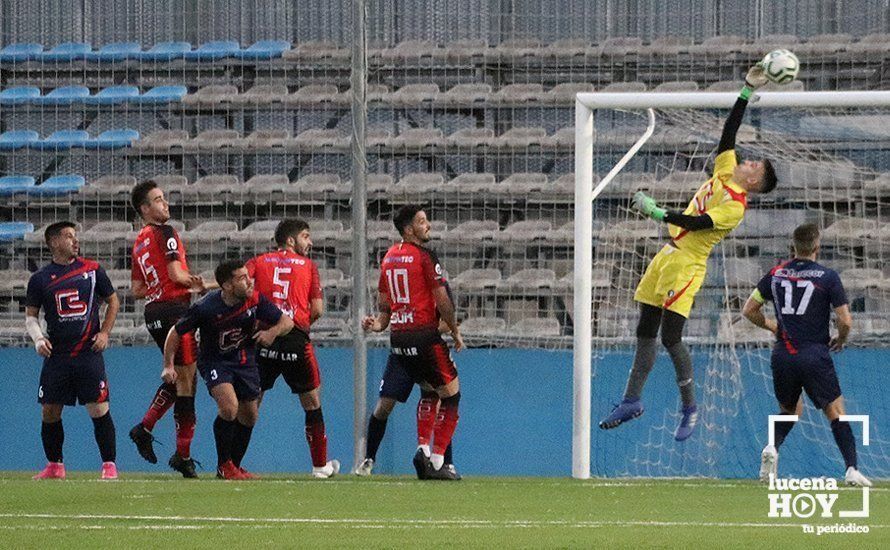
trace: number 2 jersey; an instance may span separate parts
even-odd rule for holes
[[[197,329],[200,330],[200,349],[198,359],[198,366],[221,364],[250,367],[255,365],[253,336],[257,330],[274,325],[279,321],[282,313],[274,304],[256,291],[242,303],[229,306],[223,301],[221,290],[214,290],[192,305],[175,326],[177,333],[182,336]]]
[[[409,243],[403,242],[394,245],[388,250],[382,262],[378,290],[382,299],[389,303],[391,310],[391,332],[419,332],[434,331],[438,334],[439,316],[433,292],[440,287],[448,288],[445,272],[435,254],[428,249]]]
[[[52,346],[52,356],[67,356],[75,357],[82,352],[91,353],[92,339],[100,330],[99,311],[101,303],[116,291],[104,270],[92,259],[76,258],[71,264],[64,265],[53,262],[43,267],[32,275],[28,283],[26,299],[26,306],[43,309],[47,328],[47,336]]]
[[[763,303],[768,300],[773,303],[779,330],[778,336],[779,344],[784,346],[789,353],[796,354],[799,349],[813,345],[825,346],[830,342],[829,332],[830,314],[833,309],[848,303],[847,297],[839,275],[833,270],[810,260],[800,259],[792,259],[775,267],[760,280],[752,296],[754,300]]]
[[[183,268],[187,270],[186,250],[177,232],[172,226],[165,224],[146,224],[138,234],[132,250],[132,279],[143,281],[147,288],[146,305],[156,302],[183,302],[187,304],[190,300],[190,289],[176,283],[169,277],[167,264],[174,261],[180,261]]]
[[[317,266],[310,258],[287,250],[279,250],[260,255],[249,260],[245,266],[254,279],[255,289],[262,295],[271,301],[294,321],[295,327],[308,334],[310,329],[310,301],[323,298]]]

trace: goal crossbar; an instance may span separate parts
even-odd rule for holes
[[[572,477],[585,480],[590,477],[592,339],[592,249],[593,199],[609,184],[611,180],[652,134],[651,125],[609,174],[608,181],[600,182],[594,195],[593,178],[593,111],[600,109],[642,110],[659,109],[730,109],[738,97],[738,93],[685,92],[661,93],[648,92],[644,93],[580,93],[576,95],[575,126],[574,294],[573,315],[573,412]],[[821,92],[768,92],[756,95],[750,103],[750,108],[803,108],[890,107],[890,91],[856,91],[842,92],[825,91]]]

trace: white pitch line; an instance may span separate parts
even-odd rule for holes
[[[21,519],[90,520],[149,521],[175,521],[216,523],[261,525],[266,524],[306,524],[356,526],[411,527],[416,526],[441,527],[588,527],[728,527],[762,528],[791,527],[800,528],[802,524],[793,523],[745,522],[714,522],[623,520],[604,521],[534,520],[492,520],[470,519],[440,520],[408,519],[336,518],[266,518],[134,515],[66,514],[20,514],[0,513],[0,518]],[[885,528],[890,526],[881,524],[867,524],[871,528]]]

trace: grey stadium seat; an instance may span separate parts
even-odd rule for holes
[[[548,184],[548,179],[546,174],[540,173],[514,173],[504,180],[495,188],[499,195],[526,195],[544,190]]]
[[[338,150],[345,149],[349,146],[349,138],[339,131],[335,129],[312,129],[301,132],[293,141],[292,145],[288,147],[288,151],[294,150],[298,151],[310,151],[322,149],[334,149]]]
[[[32,274],[28,270],[14,269],[8,269],[6,270],[0,270],[0,296],[5,296],[24,295],[30,278]],[[24,331],[24,321],[18,321],[22,326]],[[43,233],[40,231],[41,237]]]
[[[467,63],[471,61],[475,58],[479,58],[485,55],[488,48],[486,42],[481,39],[462,39],[446,45],[446,58],[449,63]]]
[[[462,272],[450,280],[450,284],[457,290],[472,292],[478,292],[486,290],[496,290],[501,284],[503,280],[502,275],[500,270],[491,268],[473,268]]]
[[[351,279],[346,278],[342,270],[334,268],[318,268],[320,282],[323,288],[329,288],[333,289],[342,288],[348,288],[351,283]]]
[[[446,50],[434,42],[422,40],[407,40],[399,43],[395,47],[385,48],[379,52],[379,57],[382,62],[389,64],[395,64],[424,61],[433,61],[440,62],[446,58]]]
[[[574,104],[576,94],[580,93],[595,92],[595,86],[590,83],[565,82],[556,85],[551,89],[546,92],[543,98],[543,102],[549,104],[570,106]]]
[[[400,151],[409,150],[420,150],[433,147],[442,147],[446,143],[441,129],[437,128],[410,128],[403,131],[388,141],[387,145],[392,148]]]
[[[498,137],[491,143],[494,148],[506,150],[513,149],[522,149],[534,146],[540,146],[544,144],[547,138],[547,131],[542,127],[513,127]]]
[[[510,84],[500,89],[492,96],[492,100],[498,104],[507,105],[518,104],[532,102],[541,102],[544,98],[544,92],[543,85],[539,83],[522,83],[518,84]]]
[[[459,193],[467,195],[488,193],[496,190],[497,184],[494,174],[488,173],[465,173],[457,176],[449,182],[449,187]]]
[[[241,146],[248,150],[263,150],[284,148],[292,144],[293,139],[287,130],[256,130],[241,141]]]
[[[533,56],[541,56],[543,49],[543,43],[536,39],[518,38],[505,40],[496,47],[486,51],[485,56],[486,60],[501,61],[517,60],[518,59]]]
[[[390,187],[388,193],[391,198],[399,197],[408,200],[414,200],[422,198],[426,198],[442,192],[445,184],[443,175],[440,173],[409,173],[402,177],[396,185]]]
[[[514,292],[529,292],[544,288],[551,288],[555,286],[556,282],[556,275],[553,269],[539,268],[531,268],[521,270],[508,277],[503,283],[502,288],[507,291]]]
[[[377,127],[375,128],[369,128],[366,133],[366,141],[368,147],[380,147],[384,146],[392,140],[393,133],[390,129]]]
[[[496,240],[502,243],[530,243],[534,241],[543,241],[547,233],[552,230],[552,222],[545,220],[526,220],[516,222],[510,225],[497,235]]]
[[[366,98],[369,103],[377,103],[389,100],[391,93],[389,86],[382,84],[371,84],[367,86],[366,93]]]
[[[344,227],[342,222],[335,220],[307,220],[316,248],[328,242],[334,243],[351,240],[351,235]]]
[[[642,38],[636,37],[611,37],[602,42],[601,49],[601,55],[613,57],[625,56],[629,54],[635,54],[642,50],[643,46]]]
[[[609,93],[630,92],[634,93],[647,91],[647,85],[643,82],[633,81],[631,82],[613,82],[604,87],[601,91],[605,93]]]
[[[447,143],[450,147],[454,147],[467,149],[479,147],[489,146],[495,139],[493,130],[489,128],[468,128],[458,130],[451,134],[447,139]]]
[[[253,197],[255,201],[262,203],[273,200],[277,197],[286,198],[293,190],[288,177],[286,174],[259,174],[251,177],[243,186],[244,192]]]
[[[573,150],[575,141],[575,127],[565,127],[558,130],[546,139],[543,145],[549,149],[558,149]]]
[[[833,244],[834,240],[841,244],[853,244],[854,241],[861,241],[872,239],[881,229],[883,224],[877,220],[851,217],[837,220],[829,226],[822,232],[821,239],[823,245],[828,244]]]
[[[294,190],[302,196],[316,198],[323,198],[337,192],[347,192],[348,190],[341,181],[340,175],[331,173],[322,173],[318,174],[308,174],[303,176],[293,184]]]
[[[281,220],[260,220],[252,223],[236,233],[231,234],[229,238],[233,241],[243,246],[253,246],[259,248],[271,246],[274,241],[274,232]],[[255,251],[260,254],[260,249]]]
[[[401,87],[390,96],[390,101],[394,107],[419,107],[425,104],[434,102],[440,94],[439,86],[436,84],[410,84]]]
[[[112,199],[116,197],[129,195],[133,187],[138,183],[136,177],[129,175],[120,175],[111,174],[98,177],[80,190],[80,194],[85,198],[94,200],[99,199]]]
[[[227,130],[206,130],[199,133],[193,140],[186,142],[183,148],[186,152],[202,152],[206,153],[217,152],[224,152],[225,149],[231,149],[239,144],[240,136],[236,130]]]
[[[541,54],[546,58],[558,61],[567,61],[579,58],[582,60],[587,56],[591,56],[598,53],[599,49],[592,46],[588,40],[575,38],[567,38],[558,40],[547,45]]]
[[[741,90],[744,85],[743,81],[731,81],[718,81],[711,84],[706,88],[706,91],[711,92],[737,92]]]
[[[890,34],[886,33],[874,33],[863,36],[856,42],[846,45],[846,51],[854,53],[879,53],[883,54],[886,50],[886,44],[890,42]]]
[[[220,175],[209,175],[199,178],[193,183],[181,189],[181,195],[184,202],[191,203],[198,202],[202,200],[211,200],[211,202],[223,201],[229,195],[239,192],[242,188],[239,178],[237,176],[226,174]]]
[[[747,38],[736,35],[723,35],[705,38],[700,44],[693,45],[689,48],[690,52],[698,56],[709,56],[716,59],[722,56],[739,53],[745,50],[747,46]]]
[[[382,195],[387,193],[389,189],[395,184],[391,175],[387,174],[368,174],[366,181],[368,195]]]
[[[561,328],[558,320],[554,318],[526,318],[519,321],[510,327],[510,332],[512,336],[519,336],[535,338],[550,337],[556,337],[561,335]]]
[[[190,140],[188,131],[184,130],[162,130],[151,132],[135,142],[132,147],[136,152],[140,151],[158,153],[169,153],[183,149]]]
[[[297,45],[294,49],[285,51],[282,56],[284,60],[307,62],[336,62],[343,63],[348,62],[351,56],[351,52],[349,48],[342,47],[331,41],[308,41]]]
[[[489,220],[471,220],[462,223],[448,231],[443,237],[443,240],[447,242],[469,242],[492,241],[499,232],[499,226],[497,221]]]
[[[689,92],[698,91],[699,87],[698,83],[694,81],[669,81],[658,84],[653,91],[658,92]]]
[[[233,102],[238,94],[238,90],[236,86],[232,85],[209,85],[201,88],[193,94],[186,95],[182,99],[182,103],[187,106],[195,107],[210,108],[220,107],[224,104]]]
[[[725,281],[730,287],[743,290],[748,289],[753,289],[765,273],[757,261],[746,258],[740,258],[730,257],[725,259],[723,268]]]
[[[495,317],[475,317],[466,319],[460,323],[460,331],[463,336],[470,338],[476,337],[483,338],[501,337],[506,336],[506,322],[503,318]]]
[[[490,101],[492,97],[492,89],[491,85],[484,83],[469,83],[465,84],[458,84],[438,96],[437,101],[440,104],[464,107],[469,107],[476,103],[484,103]]]
[[[840,274],[840,277],[844,285],[845,289],[859,291],[868,288],[879,288],[885,286],[886,281],[881,270],[873,268],[851,268],[843,270]]]
[[[804,43],[795,45],[792,49],[799,58],[805,58],[810,56],[814,56],[832,54],[846,50],[848,46],[852,43],[853,38],[850,34],[840,33],[832,34],[821,34],[808,37]]]
[[[283,104],[288,94],[288,87],[284,84],[263,84],[254,86],[245,92],[232,98],[232,104],[244,107],[253,107],[268,106],[276,104]]]
[[[300,88],[293,94],[287,96],[284,100],[285,105],[290,106],[313,107],[338,106],[344,106],[348,105],[350,101],[347,93],[339,93],[337,86],[330,84],[324,84],[322,85],[308,85]]]
[[[378,240],[395,242],[399,237],[392,222],[383,220],[373,220],[367,222],[367,239],[373,241]]]
[[[184,233],[183,238],[191,247],[191,252],[207,252],[207,250],[201,247],[223,242],[228,241],[230,237],[238,232],[238,226],[236,222],[227,220],[214,220],[201,223],[193,229]]]
[[[675,57],[682,53],[689,53],[693,44],[693,39],[688,36],[661,36],[652,40],[648,47],[644,49],[645,52],[658,57]]]

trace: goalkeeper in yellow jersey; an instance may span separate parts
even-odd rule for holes
[[[738,163],[734,149],[736,136],[749,100],[755,90],[767,82],[762,69],[756,65],[748,71],[745,84],[724,126],[716,157],[713,176],[700,187],[683,213],[660,208],[653,199],[640,191],[633,197],[633,206],[643,214],[657,221],[668,223],[671,241],[660,250],[648,266],[636,290],[634,298],[640,305],[640,318],[636,329],[637,347],[623,399],[599,425],[603,429],[610,429],[642,415],[644,409],[640,400],[643,387],[655,361],[657,348],[656,338],[660,329],[662,342],[673,362],[682,403],[682,419],[675,433],[675,439],[681,442],[692,435],[697,421],[692,362],[688,351],[681,338],[685,322],[689,315],[696,295],[704,280],[707,260],[712,248],[741,222],[747,209],[747,193],[768,193],[775,188],[777,181],[774,169],[768,159]]]

